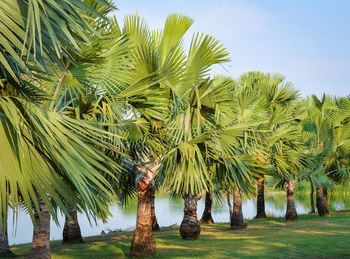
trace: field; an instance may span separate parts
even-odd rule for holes
[[[157,246],[157,253],[151,258],[237,258],[246,257],[269,258],[309,258],[328,257],[341,258],[350,257],[349,245],[350,241],[350,210],[340,212],[333,212],[329,217],[320,218],[317,214],[299,216],[299,220],[295,222],[285,222],[283,218],[271,218],[264,220],[249,220],[247,229],[234,231],[229,229],[228,224],[202,225],[202,231],[199,241],[183,241],[179,234],[178,226],[166,228],[155,234]],[[64,245],[59,241],[52,242],[52,258],[127,258],[133,231],[113,233],[101,236],[86,238],[84,243],[80,244]],[[30,243],[13,247],[12,251],[20,258],[28,255],[30,248]]]

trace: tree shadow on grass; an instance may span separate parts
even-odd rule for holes
[[[219,258],[252,257],[275,258],[287,257],[292,258],[346,258],[350,257],[348,249],[348,243],[350,239],[350,213],[339,214],[339,215],[322,218],[312,216],[313,221],[308,220],[310,216],[301,217],[297,222],[286,222],[282,219],[269,219],[256,221],[254,220],[248,221],[248,228],[240,230],[230,230],[228,224],[203,225],[200,240],[192,241],[183,240],[180,236],[178,226],[164,229],[154,233],[157,245],[157,251],[155,255],[148,258]],[[128,258],[133,231],[128,231],[102,236],[86,238],[84,243],[64,245],[59,241],[52,242],[52,258],[87,258],[91,259],[110,258]],[[13,251],[22,258],[27,257],[30,250],[30,244],[19,246]]]

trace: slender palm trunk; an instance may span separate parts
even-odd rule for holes
[[[66,215],[65,219],[65,223],[63,231],[63,241],[64,243],[77,242],[83,242],[83,241],[79,224],[77,216],[77,209],[69,204],[67,206],[68,212],[71,218],[71,221]]]
[[[233,210],[229,195],[231,194],[227,193],[227,201],[229,209],[229,210],[230,219],[229,217],[230,221],[233,213]]]
[[[266,218],[265,208],[264,191],[264,177],[263,177],[259,179],[257,185],[257,214],[255,218]]]
[[[130,254],[133,257],[149,256],[154,254],[156,251],[156,244],[153,236],[152,229],[152,197],[154,194],[155,185],[152,172],[144,167],[140,170],[136,180],[136,185],[138,189],[138,194],[137,192],[138,200],[137,219],[135,232],[132,240]]]
[[[310,183],[310,193],[311,209],[311,213],[315,213],[314,197],[314,187],[313,183],[310,176],[309,178],[308,176],[308,179]]]
[[[285,217],[287,221],[292,221],[297,220],[298,217],[297,212],[295,207],[294,196],[294,191],[295,185],[293,182],[289,181],[289,183],[285,183],[285,184],[287,188],[287,206],[286,213]]]
[[[323,188],[319,186],[316,186],[316,204],[318,212],[318,213],[320,216],[324,216],[329,214],[329,211],[325,203],[324,199]]]
[[[243,219],[242,206],[242,195],[241,191],[237,188],[236,189],[234,192],[234,198],[233,202],[234,206],[233,207],[233,211],[230,222],[230,228],[233,229],[239,229],[246,228],[247,226]]]
[[[206,192],[205,201],[205,209],[204,209],[202,217],[200,221],[200,224],[212,224],[214,223],[211,212],[212,206],[212,199],[211,195],[209,191]]]
[[[160,230],[160,228],[158,224],[155,212],[155,188],[153,188],[151,195],[151,210],[152,226],[152,231],[156,231]]]
[[[34,210],[34,214],[35,224],[33,232],[33,236],[32,247],[29,256],[30,259],[47,259],[51,258],[50,249],[50,213],[43,199],[37,194],[38,205],[39,207],[39,214],[37,210]],[[39,215],[40,212],[40,217]]]
[[[8,240],[7,222],[7,216],[5,219],[3,216],[2,221],[4,227],[4,231],[2,233],[0,230],[0,257],[4,257],[13,255],[13,254],[10,250],[10,248]]]
[[[184,240],[197,240],[200,234],[201,228],[197,218],[197,201],[198,199],[196,195],[195,195],[187,194],[189,195],[184,195],[184,217],[181,224],[180,229],[180,234]]]

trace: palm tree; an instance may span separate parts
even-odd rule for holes
[[[349,158],[350,150],[350,125],[349,121],[350,115],[350,96],[346,97],[340,98],[335,98],[335,104],[337,108],[333,115],[332,140],[331,145],[327,148],[326,153],[325,161],[324,162],[328,172],[327,176],[331,179],[331,181],[337,184],[341,184],[347,182],[350,177],[350,162]]]
[[[105,149],[115,149],[100,138],[107,133],[84,122],[64,117],[54,112],[46,111],[41,108],[47,91],[34,81],[47,75],[47,71],[53,69],[52,61],[58,61],[60,57],[64,57],[71,62],[75,62],[68,51],[77,52],[79,39],[87,39],[86,33],[93,30],[82,17],[81,12],[92,12],[96,17],[101,15],[83,2],[66,0],[54,6],[45,1],[8,1],[1,6],[3,23],[7,26],[0,34],[2,41],[1,84],[10,91],[2,92],[0,103],[0,111],[3,116],[0,131],[2,136],[1,169],[1,185],[5,187],[1,191],[1,200],[5,201],[9,194],[14,213],[18,213],[19,200],[24,203],[35,225],[32,251],[30,257],[35,258],[49,258],[49,227],[50,213],[58,221],[51,200],[68,215],[65,203],[76,205],[90,215],[105,218],[108,214],[108,205],[114,196],[109,183],[99,171],[111,174],[105,165],[117,171],[119,167],[100,150]],[[7,204],[1,204],[0,211],[3,218],[7,215]],[[2,229],[6,228],[6,222],[3,223]],[[106,1],[98,2],[109,5]],[[79,192],[79,200],[75,192]]]
[[[294,118],[291,115],[291,108],[299,95],[297,91],[290,82],[285,82],[283,76],[276,74],[266,74],[259,72],[249,72],[249,73],[242,74],[238,80],[239,85],[244,88],[246,92],[252,92],[256,94],[252,101],[264,110],[265,123],[261,123],[258,129],[260,130],[259,139],[263,141],[259,144],[266,150],[261,150],[262,154],[266,153],[268,160],[274,152],[274,142],[267,143],[269,141],[273,141],[273,135],[276,134],[281,135],[281,127],[294,121],[300,120],[300,111],[296,114],[293,114],[299,116]],[[256,218],[266,218],[264,195],[264,173],[257,183],[257,213]],[[270,174],[276,173],[270,170]],[[270,169],[274,170],[274,165]],[[278,133],[274,131],[279,131]]]
[[[230,228],[235,230],[236,229],[240,229],[245,228],[247,227],[247,223],[245,223],[243,219],[242,204],[242,193],[237,187],[234,192],[233,203],[234,203],[233,207],[233,211],[230,222]]]
[[[278,85],[272,86],[273,90],[269,94],[271,106],[267,108],[268,119],[268,123],[263,126],[268,127],[267,134],[263,133],[263,144],[267,153],[265,158],[269,165],[268,172],[274,177],[278,187],[286,187],[287,193],[287,203],[286,220],[293,220],[297,219],[297,214],[294,201],[294,192],[295,182],[299,177],[303,169],[308,165],[307,160],[307,153],[303,144],[302,137],[302,128],[300,122],[303,117],[303,107],[297,99],[297,95],[290,84]]]
[[[71,205],[67,203],[67,208],[69,215],[69,217],[65,216],[65,222],[63,232],[63,243],[78,242],[83,242],[83,237],[82,239],[81,231],[78,220],[77,209]]]
[[[313,161],[312,170],[314,170],[314,181],[316,185],[316,205],[320,216],[328,215],[329,211],[327,197],[327,186],[332,179],[337,181],[347,176],[349,165],[347,158],[346,158],[349,151],[349,128],[348,119],[349,115],[348,108],[348,100],[345,98],[336,99],[324,95],[319,100],[315,95],[308,99],[307,106],[307,116],[304,123],[305,144],[313,150]]]
[[[272,153],[269,157],[270,162],[273,166],[274,173],[273,176],[277,182],[277,187],[286,187],[287,195],[287,208],[285,217],[287,221],[292,221],[297,219],[297,214],[294,201],[295,187],[295,182],[300,176],[302,170],[308,166],[307,157],[304,146],[303,145],[300,124],[289,123],[276,130],[272,136],[271,142],[272,144],[270,149]]]
[[[154,243],[152,233],[145,234],[148,230],[148,223],[146,227],[146,232],[142,232],[146,225],[142,223],[142,219],[149,220],[148,209],[150,206],[152,212],[152,200],[154,203],[154,194],[153,177],[150,173],[155,174],[149,170],[150,164],[162,154],[162,143],[157,140],[160,135],[156,124],[162,123],[166,114],[168,104],[166,100],[169,90],[163,90],[158,87],[163,87],[163,82],[160,86],[160,72],[155,67],[154,71],[149,69],[156,65],[154,58],[156,43],[154,38],[149,38],[150,33],[138,16],[131,16],[126,18],[124,27],[121,33],[115,19],[112,29],[115,35],[116,31],[122,35],[128,34],[128,40],[133,46],[134,52],[127,50],[131,63],[116,67],[121,62],[116,62],[116,54],[110,60],[114,67],[110,67],[108,77],[116,78],[120,80],[120,76],[113,76],[123,68],[126,73],[122,75],[123,82],[118,81],[118,83],[102,89],[107,92],[106,97],[109,103],[105,106],[98,103],[95,104],[101,114],[105,113],[106,108],[108,105],[107,113],[109,117],[113,117],[111,122],[115,123],[117,119],[122,120],[122,130],[109,127],[109,130],[119,133],[125,137],[126,141],[125,145],[133,161],[132,170],[127,170],[126,174],[122,173],[118,180],[129,180],[133,178],[133,170],[138,172],[136,179],[138,188],[139,207],[138,212],[138,219],[132,249],[133,254],[133,247],[138,247],[138,243],[145,243],[150,244],[150,251]],[[175,69],[168,60],[163,60],[165,66],[171,66],[166,70],[160,71],[163,73],[168,73],[173,76]],[[178,19],[187,19],[186,17],[176,16],[169,17],[168,32],[172,22]],[[128,189],[124,187],[119,189],[121,194],[133,194],[133,188]],[[75,108],[71,105],[69,114],[76,114],[77,110],[82,111],[81,107]],[[123,115],[119,117],[114,116],[118,109],[123,110],[127,118]],[[80,105],[87,111],[92,102]],[[174,50],[165,41],[163,48],[169,48],[169,52]],[[152,177],[148,183],[144,176],[148,176]],[[119,46],[117,53],[124,53]],[[63,78],[62,83],[72,78]],[[148,48],[149,52],[145,53],[143,48]],[[106,71],[105,66],[99,70]],[[78,82],[80,78],[74,75]],[[114,157],[113,152],[108,155]],[[144,251],[148,251],[147,244]],[[70,86],[71,84],[65,83],[64,85]],[[94,71],[97,66],[93,66]]]
[[[200,35],[195,35],[186,61],[182,37],[191,25],[193,21],[187,17],[179,15],[171,15],[167,18],[163,31],[150,32],[145,23],[136,16],[126,18],[123,31],[127,33],[135,47],[135,60],[131,70],[129,83],[134,85],[136,81],[141,88],[134,92],[134,97],[128,100],[128,106],[134,119],[140,118],[149,130],[140,139],[153,139],[152,143],[148,141],[144,148],[132,154],[135,164],[135,168],[140,174],[136,179],[138,188],[138,214],[136,228],[131,247],[131,255],[136,256],[153,254],[156,250],[151,227],[152,197],[150,193],[154,192],[153,179],[157,173],[157,168],[163,163],[156,163],[165,153],[164,145],[172,139],[165,134],[167,122],[174,116],[169,112],[177,110],[180,103],[187,101],[189,89],[207,75],[208,69],[212,64],[225,61],[226,54],[212,37]],[[163,169],[163,173],[168,172],[172,174],[173,170]],[[159,145],[153,140],[158,140],[165,144]],[[169,156],[175,154],[170,150]],[[125,94],[131,94],[126,90]]]
[[[210,186],[211,182],[207,168],[211,165],[206,162],[209,158],[205,151],[211,141],[215,138],[214,131],[218,128],[213,124],[216,104],[225,106],[224,102],[230,99],[225,93],[229,94],[228,90],[224,91],[227,84],[227,82],[216,84],[211,80],[207,79],[197,85],[195,84],[185,92],[182,88],[180,94],[183,92],[182,99],[179,100],[180,105],[170,121],[168,130],[169,136],[173,141],[172,148],[165,157],[163,169],[162,173],[164,178],[163,184],[182,194],[185,202],[184,213],[184,217],[180,229],[180,233],[183,238],[187,240],[197,239],[200,233],[200,226],[197,217],[197,202],[199,194]],[[187,82],[183,88],[188,87]],[[195,55],[191,53],[189,56]],[[190,62],[189,66],[193,65]]]
[[[233,113],[228,118],[230,119],[227,121],[241,131],[236,137],[239,141],[234,144],[235,150],[234,154],[238,161],[231,165],[236,177],[229,186],[225,183],[224,188],[225,189],[233,190],[233,204],[232,213],[230,210],[230,229],[239,229],[244,228],[248,225],[243,221],[242,202],[243,194],[251,195],[253,192],[253,186],[264,174],[266,164],[264,160],[264,150],[260,144],[256,140],[261,127],[266,123],[265,118],[265,111],[260,98],[257,93],[245,84],[241,83],[244,82],[239,80],[234,83],[232,89],[234,98]],[[243,180],[239,179],[239,175],[252,175],[248,178]],[[227,182],[225,176],[221,181]],[[229,195],[227,198],[230,206]]]
[[[122,32],[127,34],[134,51],[132,63],[128,70],[129,77],[125,80],[125,84],[129,86],[114,99],[125,100],[125,110],[129,117],[136,122],[127,126],[133,131],[127,131],[126,137],[127,141],[127,148],[133,163],[133,168],[137,173],[136,181],[138,202],[138,213],[136,227],[131,247],[131,256],[152,255],[155,251],[155,244],[152,232],[152,210],[154,210],[154,178],[158,170],[157,160],[161,158],[165,151],[163,137],[163,129],[169,115],[171,98],[171,86],[175,86],[181,73],[183,58],[183,45],[181,41],[182,37],[192,23],[190,18],[180,15],[171,15],[167,18],[163,31],[151,32],[140,16],[134,15],[125,18],[124,25]]]
[[[113,106],[117,106],[111,101],[111,97],[126,87],[121,86],[124,82],[125,77],[124,68],[130,64],[127,55],[131,53],[126,37],[121,32],[115,18],[108,20],[104,18],[113,10],[110,5],[97,4],[92,2],[87,2],[87,5],[95,8],[104,17],[95,19],[91,13],[84,14],[90,27],[96,31],[88,36],[89,43],[79,42],[79,55],[73,52],[68,53],[74,58],[74,63],[64,58],[54,64],[54,70],[49,74],[50,81],[41,80],[41,83],[54,99],[46,106],[50,109],[71,117],[81,119],[88,119],[91,121],[105,121],[100,117],[105,117],[111,123],[115,123],[116,120],[110,119],[118,116],[111,116],[111,113],[106,113],[106,107],[101,107],[102,105]],[[63,233],[63,242],[81,242],[82,238],[77,217],[77,207],[67,204],[67,208],[70,217],[66,217]],[[119,139],[110,137],[105,140],[114,139],[110,144],[117,146],[115,139]],[[110,132],[114,132],[111,126],[102,127]],[[60,62],[64,67],[60,67]]]
[[[285,184],[287,192],[287,205],[285,217],[287,221],[292,221],[297,220],[298,217],[295,205],[294,198],[294,193],[295,183],[292,181],[286,181]]]
[[[201,224],[213,224],[214,222],[213,218],[211,213],[213,200],[212,199],[211,193],[210,191],[206,191],[205,198],[205,207],[201,218],[199,222]]]
[[[329,137],[328,131],[331,126],[331,119],[328,118],[327,113],[329,109],[333,110],[332,104],[324,94],[320,101],[315,95],[308,99],[307,108],[307,116],[304,122],[304,131],[306,135],[307,140],[306,144],[311,148],[315,149],[314,156],[314,170],[320,171],[324,171],[323,158],[322,153],[325,148],[329,145],[330,138]],[[321,183],[316,183],[316,205],[320,216],[329,214],[329,210],[324,202],[323,195],[323,187]]]
[[[257,133],[265,122],[265,107],[263,104],[261,96],[255,87],[256,82],[260,75],[260,73],[254,74],[256,73],[242,74],[238,80],[237,80],[234,88],[232,89],[235,93],[236,100],[235,115],[235,123],[246,128],[247,132],[244,134],[256,135]],[[234,186],[233,191],[233,208],[230,214],[231,229],[237,229],[244,228],[248,225],[243,221],[242,204],[242,199],[243,193],[239,187],[240,186]],[[249,143],[255,147],[251,158],[260,156],[260,160],[264,151],[258,143]],[[260,179],[264,179],[263,167],[258,168],[250,167],[249,170],[259,169],[260,173],[256,172]],[[241,145],[241,152],[244,154],[249,154],[247,145]],[[245,193],[250,194],[252,190],[250,189]],[[227,200],[228,199],[230,209],[230,199],[228,194]]]
[[[258,174],[254,168],[258,166],[253,156],[248,150],[248,146],[244,144],[251,126],[247,124],[240,111],[241,106],[236,104],[237,100],[231,89],[234,85],[234,81],[230,78],[219,76],[212,81],[208,79],[187,92],[189,97],[174,118],[169,124],[170,128],[169,132],[175,141],[174,147],[165,158],[163,170],[164,176],[164,184],[184,195],[186,205],[184,218],[180,227],[180,234],[185,239],[197,239],[200,230],[196,213],[196,200],[203,189],[210,189],[214,182],[218,183],[215,188],[225,181],[231,186],[236,185],[245,192],[249,192]]]
[[[211,122],[214,117],[215,111],[219,112],[219,109],[215,109],[215,104],[219,105],[228,100],[224,92],[220,92],[223,88],[224,84],[216,89],[211,89],[212,81],[204,78],[213,64],[218,64],[229,60],[225,57],[229,54],[225,50],[219,43],[211,37],[197,34],[193,38],[184,70],[183,77],[179,83],[175,85],[174,92],[176,95],[176,106],[170,124],[170,138],[174,140],[172,148],[164,159],[164,165],[163,170],[164,176],[164,183],[168,186],[173,186],[175,191],[182,193],[185,201],[184,216],[180,229],[181,236],[185,239],[197,239],[200,232],[200,228],[196,212],[198,196],[203,188],[206,189],[211,185],[203,184],[203,182],[209,181],[206,160],[205,154],[203,149],[207,144],[209,135],[205,135],[210,127]]]

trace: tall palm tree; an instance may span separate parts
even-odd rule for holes
[[[136,180],[138,203],[138,213],[136,227],[131,247],[131,256],[149,255],[155,253],[155,243],[153,238],[151,225],[155,191],[154,180],[158,167],[157,162],[165,152],[163,137],[163,129],[169,115],[171,98],[171,86],[175,85],[180,75],[184,58],[182,37],[193,21],[187,17],[175,14],[168,16],[163,31],[151,31],[142,19],[137,15],[125,17],[122,33],[128,34],[129,39],[134,51],[132,65],[128,68],[129,76],[125,81],[125,85],[132,85],[116,96],[115,100],[125,100],[125,111],[129,119],[136,121],[127,125],[128,130],[125,136],[127,140],[127,148],[133,163],[133,168],[137,175]]]
[[[197,34],[194,37],[186,60],[182,39],[183,35],[189,28],[193,21],[187,17],[179,15],[172,15],[167,18],[163,31],[150,32],[145,24],[136,16],[127,18],[123,30],[129,34],[131,41],[135,44],[136,60],[133,65],[130,75],[130,82],[139,82],[141,90],[135,93],[135,97],[129,99],[128,104],[134,118],[140,117],[144,122],[150,126],[148,135],[153,135],[160,139],[164,139],[172,145],[174,137],[161,133],[163,128],[169,130],[165,127],[167,122],[168,126],[181,117],[179,112],[186,103],[194,100],[197,84],[210,85],[208,80],[201,82],[207,76],[210,65],[226,61],[227,52],[211,37]],[[155,149],[151,146],[147,146],[140,151],[133,154],[135,158],[135,168],[140,172],[137,178],[139,209],[136,229],[132,243],[131,254],[135,256],[152,254],[156,250],[150,226],[152,205],[153,179],[156,173],[152,168],[156,168],[155,161],[160,159],[166,150],[158,149],[158,152],[143,152]],[[176,150],[188,152],[187,148],[192,145],[191,155],[199,155],[197,144],[175,143],[176,149],[171,149],[165,157],[165,164]],[[174,170],[166,165],[161,171],[165,176],[172,175]],[[145,79],[151,78],[153,83],[150,88]],[[165,177],[165,184],[170,185],[169,178]],[[196,176],[192,174],[190,181],[195,181]],[[198,174],[203,174],[203,167],[198,170]],[[186,138],[190,137],[186,131]],[[206,102],[210,101],[207,96]],[[200,91],[205,91],[205,87]],[[193,113],[194,109],[189,112]]]
[[[149,130],[146,134],[154,139],[169,141],[166,134],[161,133],[166,124],[169,120],[171,112],[182,100],[178,97],[184,98],[191,86],[207,75],[209,66],[215,63],[225,61],[226,53],[223,53],[217,42],[209,36],[198,35],[194,37],[187,61],[182,40],[183,36],[193,21],[187,17],[179,15],[172,15],[167,18],[163,31],[151,32],[143,21],[137,16],[127,17],[124,23],[123,32],[128,33],[135,50],[135,59],[130,72],[130,80],[125,81],[130,84],[138,84],[139,88],[132,90],[134,97],[128,99],[127,104],[130,116],[135,119],[140,118]],[[140,173],[137,179],[139,206],[137,224],[130,253],[135,256],[152,254],[156,250],[150,226],[147,222],[151,219],[152,209],[152,197],[150,193],[154,191],[153,180],[156,173],[152,168],[157,168],[156,161],[160,159],[166,150],[162,148],[154,148],[161,145],[146,146],[139,151],[132,154],[135,164],[134,168]],[[126,90],[121,96],[131,95],[130,91]],[[205,56],[208,51],[209,55]]]
[[[121,32],[116,21],[115,17],[108,20],[104,19],[112,10],[111,5],[97,4],[93,2],[87,2],[88,5],[95,8],[103,17],[94,18],[91,13],[86,13],[85,18],[90,26],[96,32],[88,36],[89,43],[79,42],[79,55],[73,52],[69,52],[74,59],[74,63],[62,57],[59,62],[54,63],[54,69],[49,75],[51,81],[41,80],[40,83],[45,87],[52,97],[52,101],[47,104],[47,108],[68,116],[79,119],[88,119],[90,122],[97,121],[116,123],[111,117],[116,118],[119,114],[112,116],[110,112],[111,106],[117,106],[111,101],[111,97],[126,87],[121,86],[124,82],[125,75],[124,70],[130,63],[130,59],[126,56],[131,54],[130,47],[127,43],[127,39]],[[77,217],[77,207],[66,204],[70,217],[66,217],[63,235],[63,242],[77,242],[82,241],[82,238]],[[110,137],[105,140],[113,139],[111,145],[118,146],[118,144],[114,141],[119,139]],[[102,128],[114,133],[112,126]],[[110,108],[106,114],[105,107],[100,107],[105,104]],[[112,110],[121,109],[120,104]],[[102,117],[107,117],[104,121]]]
[[[83,17],[82,12],[91,12],[97,17],[103,16],[93,8],[81,1],[64,0],[54,5],[45,1],[7,1],[1,5],[3,30],[0,34],[2,42],[1,57],[1,84],[7,89],[12,89],[17,95],[2,92],[0,103],[0,111],[3,116],[0,131],[2,136],[1,169],[1,201],[7,201],[7,196],[16,214],[20,200],[24,203],[35,225],[34,232],[33,247],[30,257],[35,258],[49,258],[49,225],[50,213],[58,221],[51,200],[68,215],[65,203],[76,205],[90,215],[105,218],[108,214],[108,204],[114,198],[111,186],[100,172],[111,174],[105,165],[119,171],[119,166],[106,156],[102,149],[116,149],[101,139],[105,132],[81,121],[75,120],[41,108],[48,96],[45,88],[39,87],[35,80],[42,79],[53,69],[52,62],[59,62],[61,67],[65,67],[58,61],[62,56],[71,62],[75,62],[69,52],[79,53],[77,42],[87,39],[86,35],[93,30]],[[7,215],[7,203],[1,203],[0,212],[3,218]],[[6,222],[1,222],[2,229],[6,228]],[[110,6],[106,1],[98,1],[103,4]],[[74,194],[76,190],[79,194],[79,198]]]

